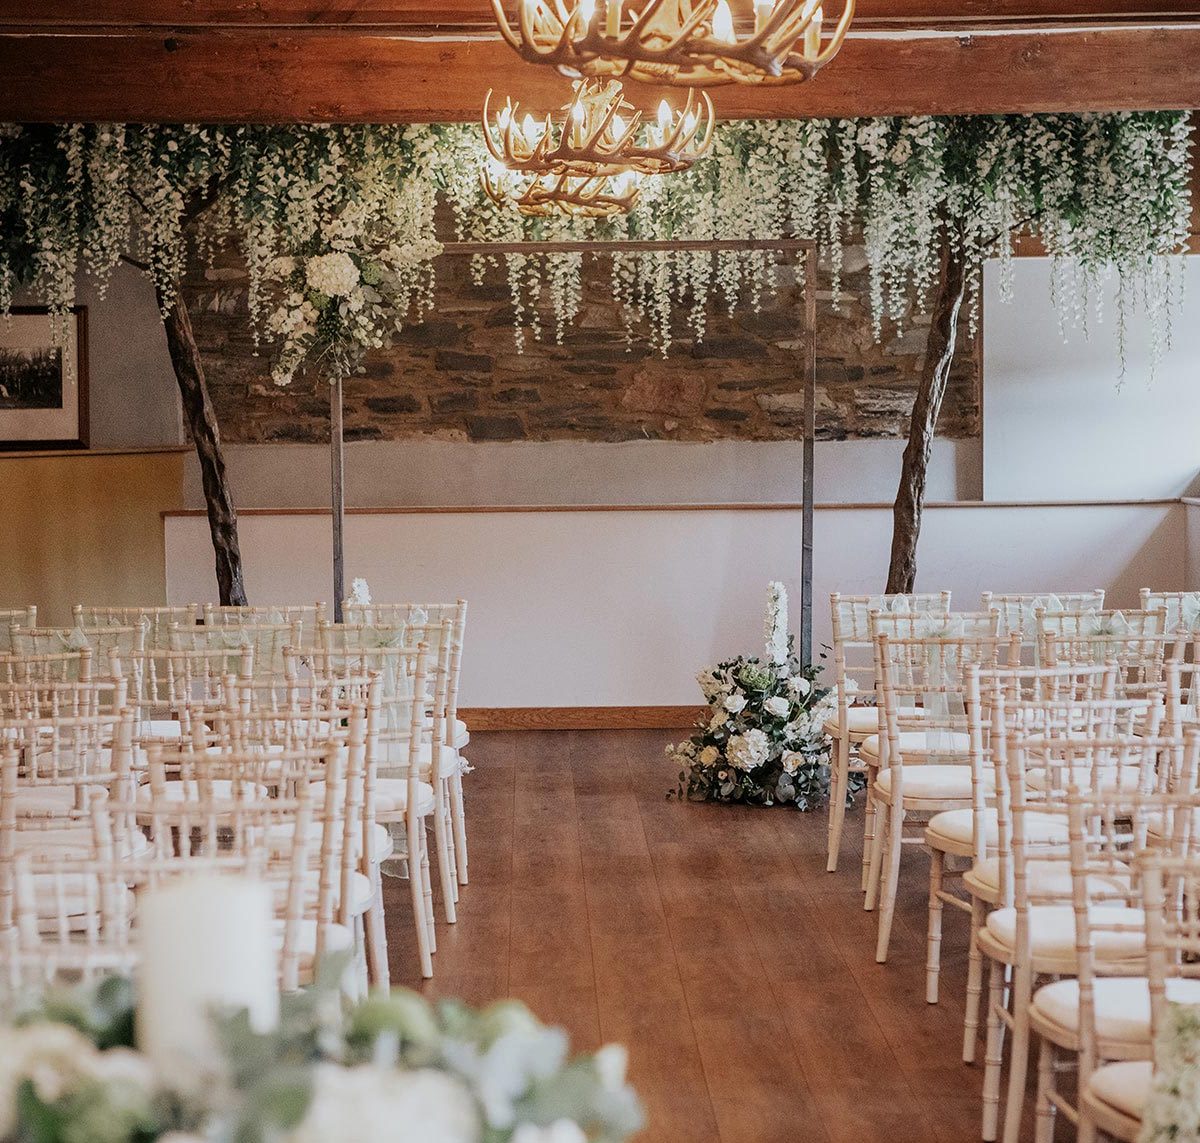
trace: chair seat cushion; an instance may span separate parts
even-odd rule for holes
[[[1030,930],[1033,955],[1038,958],[1073,961],[1075,957],[1076,930],[1073,908],[1069,905],[1036,905],[1030,909]],[[1106,923],[1119,924],[1123,932],[1102,929],[1095,931],[1095,956],[1101,960],[1121,961],[1139,958],[1144,952],[1144,919],[1142,910],[1114,904],[1097,906],[1097,911],[1104,911]],[[997,942],[1010,951],[1016,950],[1016,908],[1008,907],[993,911],[987,917],[986,930]]]
[[[1140,1120],[1152,1087],[1153,1077],[1153,1062],[1138,1060],[1106,1064],[1096,1069],[1089,1079],[1088,1088],[1089,1094],[1098,1101],[1115,1109],[1131,1119]]]
[[[1151,1031],[1151,1010],[1148,981],[1141,977],[1100,977],[1093,980],[1097,1031],[1102,1039],[1133,1043],[1149,1043]],[[1079,1030],[1079,985],[1077,979],[1064,979],[1039,988],[1032,999],[1033,1009],[1046,1019],[1073,1034]],[[1176,977],[1166,980],[1166,997],[1171,1002],[1194,1005],[1200,1004],[1200,980]]]
[[[375,812],[377,817],[391,816],[405,813],[407,809],[408,793],[408,781],[403,778],[381,778],[376,781],[375,790]],[[433,787],[429,783],[421,782],[418,786],[418,798],[417,813],[424,818],[434,812],[435,802]],[[324,782],[317,782],[311,787],[314,796],[319,804],[324,796]]]
[[[1124,766],[1119,769],[1102,770],[1099,775],[1099,790],[1110,792],[1114,790],[1133,791],[1137,789],[1142,776],[1136,766]],[[1093,769],[1086,766],[1059,767],[1051,776],[1055,789],[1066,789],[1070,784],[1086,790],[1092,789]],[[1034,768],[1027,772],[1027,784],[1032,789],[1044,791],[1049,787],[1046,769]]]
[[[182,738],[182,726],[179,721],[167,719],[145,719],[138,724],[137,733],[140,739],[153,738],[168,740]]]
[[[1038,897],[1051,896],[1068,903],[1071,899],[1073,888],[1070,868],[1067,861],[1033,859],[1028,862],[1026,869],[1030,892]],[[976,863],[964,876],[964,882],[971,889],[991,898],[1000,891],[1000,857],[992,857]],[[1093,900],[1126,900],[1131,895],[1130,875],[1093,875],[1088,877],[1088,888]]]
[[[296,938],[296,950],[302,967],[308,968],[312,966],[317,944],[318,921],[307,917],[299,922]],[[354,937],[350,929],[340,924],[325,925],[325,953],[348,951],[354,947]],[[283,921],[275,921],[275,936],[277,949],[282,950],[285,936],[285,926]]]
[[[847,713],[847,727],[850,734],[878,735],[879,727],[879,711],[878,707],[852,706]],[[824,733],[836,738],[843,735],[839,714],[836,714],[824,722]]]
[[[943,764],[915,764],[903,766],[903,797],[914,799],[937,799],[953,801],[970,801],[972,794],[971,768],[967,765]],[[891,800],[895,770],[888,768],[877,774],[874,787],[876,793],[884,799]]]
[[[938,837],[959,845],[972,845],[974,838],[974,810],[969,808],[941,811],[929,820],[926,832],[929,839],[935,842]],[[1029,811],[1026,815],[1026,829],[1029,840],[1038,843],[1060,840],[1066,842],[1068,838],[1068,826],[1065,817]],[[982,812],[983,837],[988,846],[993,847],[999,844],[998,816],[994,809],[988,808]],[[908,773],[906,769],[905,782],[907,788]]]
[[[81,789],[75,785],[36,784],[18,787],[14,800],[17,816],[40,817],[67,816],[74,808]],[[109,790],[102,786],[91,786],[87,793],[88,802],[107,800]]]
[[[407,769],[410,759],[410,744],[408,739],[381,743],[378,755],[378,764],[381,769]],[[463,760],[457,750],[444,746],[440,753],[438,778],[445,780],[463,771]],[[428,778],[433,758],[433,744],[428,741],[423,741],[420,747],[419,758],[420,774],[421,778]]]
[[[369,877],[354,870],[350,875],[349,898],[346,911],[353,917],[361,916],[369,908],[374,896]],[[315,906],[319,893],[320,871],[314,869],[305,874],[305,899],[310,906]]]
[[[470,743],[470,735],[466,724],[463,720],[456,718],[454,722],[453,743],[454,749],[460,750]],[[433,719],[432,715],[427,715],[425,721],[426,728],[431,728],[433,723]]]
[[[969,750],[969,737],[966,733],[955,731],[924,732],[918,729],[899,733],[898,748],[906,761],[912,756],[966,756]],[[877,759],[880,755],[880,736],[876,734],[864,740],[858,748],[863,757]]]

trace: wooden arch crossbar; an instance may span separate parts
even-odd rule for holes
[[[520,255],[534,257],[558,254],[600,254],[706,252],[711,254],[765,252],[804,256],[803,321],[800,358],[804,379],[802,502],[801,606],[799,653],[802,664],[812,663],[812,605],[814,502],[814,457],[816,386],[816,244],[810,240],[790,239],[696,240],[635,241],[586,240],[564,241],[482,242],[451,242],[444,244],[441,256]],[[344,594],[344,521],[345,517],[342,383],[340,377],[331,384],[331,479],[333,534],[333,585],[336,619],[341,622]]]

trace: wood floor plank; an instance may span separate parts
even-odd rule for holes
[[[825,873],[825,814],[688,804],[666,799],[675,774],[662,749],[679,731],[475,733],[467,753],[475,770],[466,778],[471,883],[461,889],[456,926],[439,925],[434,981],[419,981],[406,882],[388,879],[385,888],[393,982],[479,1004],[510,995],[522,1000],[543,1020],[566,1028],[577,1051],[615,1040],[630,1047],[630,1075],[649,1116],[638,1143],[963,1143],[978,1138],[982,1069],[964,1067],[959,1059],[967,934],[966,917],[946,911],[941,1005],[924,1003],[926,857],[916,848],[905,852],[890,962],[874,963],[876,916],[863,912],[859,878],[863,810],[850,809],[839,872]],[[1032,1098],[1026,1110],[1025,1133],[1032,1137]],[[1061,1123],[1056,1138],[1065,1143],[1071,1132]]]

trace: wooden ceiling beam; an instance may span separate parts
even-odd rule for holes
[[[498,39],[442,40],[313,30],[303,33],[245,29],[237,31],[115,34],[0,32],[0,121],[415,122],[476,120],[489,85],[517,94],[529,108],[561,106],[566,82],[550,69],[524,63]],[[1200,106],[1200,27],[1033,31],[1015,33],[870,36],[849,39],[838,59],[811,84],[768,88],[729,86],[715,92],[719,112],[725,118],[1128,110]],[[662,93],[638,84],[630,94],[653,108]]]
[[[490,0],[449,0],[441,4],[425,0],[277,0],[190,0],[185,4],[165,4],[160,0],[0,0],[0,24],[40,27],[69,26],[130,29],[138,27],[183,28],[221,26],[266,27],[378,26],[391,29],[495,27]],[[1200,18],[1200,0],[857,0],[857,22],[862,26],[893,22],[917,26],[965,21],[975,23],[1179,20]],[[736,15],[751,15],[751,0],[731,0]],[[505,0],[508,11],[515,10],[515,0]]]

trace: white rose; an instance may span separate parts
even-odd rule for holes
[[[791,703],[785,698],[781,696],[776,696],[767,700],[764,704],[764,710],[775,717],[782,718],[786,718],[791,708]]]
[[[744,709],[747,704],[745,696],[741,694],[731,694],[725,698],[722,704],[725,710],[734,715],[738,714]]]
[[[698,757],[699,764],[703,766],[710,766],[716,763],[720,757],[720,751],[715,747],[710,745],[702,749]]]
[[[794,775],[800,767],[804,764],[805,760],[804,756],[800,753],[792,751],[785,751],[782,756],[782,762],[785,773],[789,775]]]
[[[622,1045],[613,1043],[604,1046],[592,1057],[605,1091],[619,1091],[625,1084],[628,1061],[628,1050]]]

